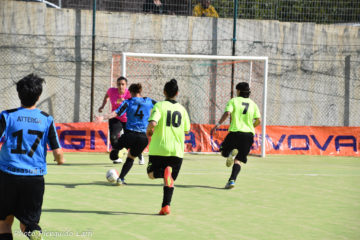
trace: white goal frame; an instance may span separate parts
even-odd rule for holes
[[[261,122],[262,126],[261,139],[261,157],[266,157],[266,123],[267,93],[267,89],[268,67],[268,56],[229,56],[207,55],[195,55],[173,54],[162,54],[144,53],[122,52],[118,55],[121,55],[121,70],[122,76],[126,77],[126,65],[127,57],[146,57],[159,58],[182,59],[188,59],[219,60],[230,60],[237,61],[241,60],[250,61],[250,65],[249,84],[251,87],[251,75],[252,71],[251,70],[253,65],[252,62],[255,61],[260,61],[264,62],[264,79],[263,94],[262,101],[263,99],[262,110],[262,118]],[[113,63],[112,61],[111,75],[111,79],[113,82]]]

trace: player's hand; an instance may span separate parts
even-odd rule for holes
[[[95,118],[94,122],[97,123],[101,123],[104,119],[104,117],[102,116],[95,116]]]

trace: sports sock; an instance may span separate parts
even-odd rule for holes
[[[0,240],[13,240],[13,236],[12,233],[4,233],[0,234]]]
[[[119,177],[121,178],[119,179],[124,179],[125,177],[132,167],[134,162],[134,160],[128,157],[127,157],[126,161],[123,166]]]
[[[160,169],[162,168],[154,170],[154,177],[157,178],[164,178],[164,169]]]
[[[172,197],[174,189],[174,187],[170,187],[164,186],[163,189],[163,198],[162,207],[167,206],[165,205],[170,205],[170,204]]]
[[[232,180],[236,181],[236,179],[241,169],[241,166],[238,164],[234,164],[232,170],[231,177],[230,175],[229,181]]]

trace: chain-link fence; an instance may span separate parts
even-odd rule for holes
[[[346,58],[337,60],[322,60],[310,59],[297,61],[278,59],[270,56],[269,65],[267,119],[268,125],[313,125],[336,126],[360,126],[360,65],[357,59]],[[54,116],[58,122],[67,122],[90,121],[90,98],[91,60],[90,37],[82,36],[83,44],[89,46],[82,49],[80,54],[74,44],[74,36],[36,36],[0,34],[0,41],[10,45],[0,47],[2,61],[0,65],[1,95],[0,109],[14,108],[19,105],[14,83],[28,73],[35,72],[46,79],[45,89],[40,101],[39,107]],[[144,61],[138,59],[132,63],[128,71],[129,83],[140,82],[144,84],[144,95],[159,100],[163,99],[162,92],[163,84],[173,77],[179,80],[181,92],[179,99],[188,109],[194,123],[212,123],[219,118],[230,96],[231,70],[231,65],[220,61],[215,62],[209,61],[185,63],[180,61],[170,63],[165,61],[160,64],[148,60]],[[94,111],[99,107],[106,91],[110,86],[112,49],[97,49],[99,55],[103,54],[107,60],[97,60],[95,67],[95,96]],[[253,87],[260,92],[253,91],[252,98],[261,106],[262,91],[256,85],[262,78],[263,70],[261,64],[254,64],[251,79],[249,62],[240,64],[244,66],[235,72],[235,82],[252,80]],[[212,81],[216,84],[215,95],[212,94]],[[47,46],[41,41],[47,39]],[[119,44],[119,49],[126,46]]]
[[[237,0],[237,6],[238,10],[237,17],[241,19],[261,19],[285,21],[307,22],[326,23],[349,23],[360,22],[360,4],[358,0],[342,0],[342,1],[328,0]],[[190,16],[194,14],[194,7],[205,0],[96,0],[96,9],[102,11],[139,12],[159,14],[180,15]],[[221,18],[233,18],[234,14],[234,0],[208,0],[210,4],[215,10]],[[93,9],[93,0],[47,0],[52,4],[48,6],[59,6],[63,8]],[[22,1],[45,1],[43,0],[19,0]],[[201,13],[201,16],[205,16],[209,13]]]
[[[269,56],[267,121],[268,125],[293,125],[360,126],[360,45],[358,41],[358,27],[346,27],[290,23],[282,24],[264,21],[242,21],[239,25],[242,38],[237,39],[236,56]],[[26,75],[33,72],[46,79],[45,89],[40,101],[40,108],[54,116],[57,122],[90,121],[91,96],[91,14],[86,10],[84,14],[80,11],[39,8],[37,3],[28,4],[16,2],[20,4],[17,11],[12,12],[13,5],[1,5],[7,10],[0,12],[3,22],[0,26],[0,80],[1,84],[0,109],[14,108],[19,106],[14,82]],[[108,35],[96,36],[95,63],[95,99],[93,108],[95,112],[100,105],[107,89],[110,87],[112,55],[121,51],[129,52],[228,55],[231,53],[231,29],[226,19],[211,21],[204,18],[178,18],[166,16],[153,18],[142,14],[115,13],[111,14],[98,14],[99,20],[109,31]],[[215,119],[225,106],[225,102],[230,98],[230,80],[229,69],[220,62],[202,62],[192,66],[177,64],[167,70],[163,67],[149,66],[145,72],[141,72],[142,77],[155,76],[158,71],[169,78],[178,78],[183,89],[180,99],[185,106],[200,105],[207,109],[215,108]],[[196,107],[187,107],[193,118],[193,123],[213,123],[213,117],[208,113],[199,111]],[[150,84],[144,80],[144,95],[150,95],[156,99],[161,99],[163,82],[156,84]],[[235,85],[238,81],[249,80],[249,72],[243,70],[235,75]],[[262,73],[261,68],[253,66],[252,76]],[[210,93],[211,83],[216,82],[216,95]],[[183,82],[185,78],[194,85],[190,88],[186,87]],[[252,96],[259,103],[257,97],[261,94],[254,92]],[[135,76],[129,76],[129,83],[135,82]],[[150,35],[154,32],[165,38]],[[28,34],[20,34],[15,32],[26,32],[29,28]],[[184,30],[181,26],[191,26]],[[215,22],[217,29],[211,24]],[[270,28],[269,33],[264,30]],[[256,34],[263,31],[262,35]]]

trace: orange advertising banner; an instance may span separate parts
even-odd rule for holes
[[[317,155],[352,156],[360,156],[360,127],[322,127],[300,126],[267,126],[265,140],[266,138],[266,154],[294,154]],[[108,132],[108,124],[105,122],[100,124],[90,123],[68,123],[56,124],[58,134],[60,143],[64,150],[70,152],[76,151],[95,152],[103,152],[107,150]],[[228,126],[224,125],[219,127],[217,131],[214,135],[210,135],[210,130],[215,125],[203,124],[192,124],[190,132],[186,136],[185,142],[186,144],[185,151],[190,152],[218,152],[220,146],[227,134]],[[261,154],[260,144],[262,138],[261,127],[259,126],[254,137],[254,142],[251,153],[256,154]]]

